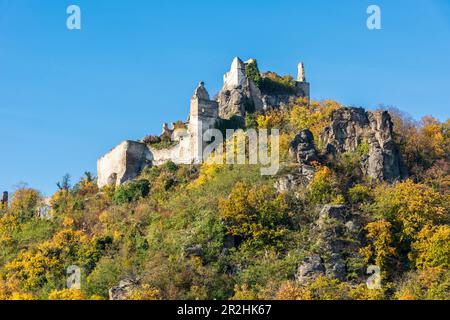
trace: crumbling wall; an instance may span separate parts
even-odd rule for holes
[[[98,186],[101,188],[107,185],[119,185],[129,180],[136,178],[146,166],[151,166],[153,159],[153,157],[146,144],[134,141],[124,141],[107,154],[98,160]]]

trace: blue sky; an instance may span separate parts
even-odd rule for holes
[[[442,120],[447,119],[450,101],[450,0],[371,0],[219,1],[80,0],[0,0],[0,190],[11,190],[22,181],[48,195],[55,191],[55,183],[67,172],[76,180],[86,171],[96,172],[96,159],[123,140],[140,138],[148,134],[161,132],[161,123],[187,118],[190,97],[198,82],[204,80],[211,96],[221,88],[223,75],[227,70],[234,56],[258,58],[260,69],[295,74],[298,61],[305,61],[308,79],[312,86],[312,97],[316,99],[332,98],[346,104],[371,108],[381,104],[395,106],[417,118],[431,114]],[[382,31],[369,31],[366,27],[366,10],[369,4],[378,4],[382,10]],[[82,13],[82,31],[69,31],[66,27],[66,8],[72,4],[80,5]]]

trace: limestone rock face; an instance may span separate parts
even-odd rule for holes
[[[263,109],[263,105],[261,92],[254,82],[246,78],[242,85],[231,87],[229,85],[225,85],[218,95],[219,111],[219,116],[224,119],[229,119],[234,116],[244,117],[247,112],[261,111]]]
[[[280,193],[282,193],[292,191],[296,189],[301,186],[304,186],[308,184],[310,180],[308,175],[302,174],[303,172],[301,169],[298,173],[292,174],[288,174],[281,177],[276,181],[274,186],[276,190]]]
[[[110,300],[128,300],[131,293],[131,292],[139,287],[139,280],[137,279],[127,279],[120,281],[120,282],[117,286],[113,287],[109,290],[109,296]]]
[[[304,259],[298,268],[295,278],[297,283],[301,285],[305,284],[321,275],[325,275],[325,268],[322,260],[319,255],[314,255]]]
[[[317,244],[323,255],[328,257],[324,262],[327,277],[343,280],[345,278],[346,270],[342,252],[345,247],[345,243],[340,239],[343,237],[345,230],[345,225],[347,218],[347,210],[345,206],[335,206],[327,205],[322,208],[317,222],[318,230],[318,240]]]
[[[300,132],[294,139],[291,143],[289,151],[292,156],[301,164],[311,165],[315,161],[319,161],[316,149],[314,145],[314,138],[312,132],[307,129]]]
[[[136,178],[146,166],[150,166],[152,163],[153,157],[146,144],[133,141],[125,141],[116,147],[107,154],[98,160],[98,186],[101,188],[107,185],[120,185],[129,180]]]
[[[325,205],[320,210],[319,217],[315,224],[315,228],[312,231],[312,237],[315,242],[316,251],[315,254],[305,258],[300,264],[296,276],[296,281],[302,285],[315,278],[322,275],[335,279],[344,280],[347,273],[346,262],[345,258],[351,256],[358,251],[358,242],[360,238],[359,234],[361,229],[360,225],[356,221],[357,216],[351,214],[345,206],[341,205]],[[344,239],[352,239],[353,245]]]
[[[254,82],[246,76],[246,64],[240,59],[237,56],[233,61],[229,72],[226,73],[224,77],[224,85],[218,96],[217,101],[219,104],[219,116],[224,119],[229,119],[234,116],[237,116],[243,118],[247,112],[261,111],[263,108],[262,95],[260,90]],[[248,63],[252,63],[251,59]]]
[[[335,157],[340,153],[356,151],[365,144],[368,149],[364,159],[363,171],[365,175],[379,181],[393,181],[403,179],[407,177],[407,172],[402,160],[398,147],[393,138],[393,124],[390,116],[387,111],[371,113],[361,108],[341,108],[333,112],[331,125],[323,130],[320,136],[320,140],[323,146],[325,146],[327,154]]]
[[[294,158],[300,165],[297,172],[285,175],[276,180],[275,187],[279,193],[284,192],[292,191],[301,186],[306,186],[311,181],[315,174],[315,169],[312,162],[319,161],[319,157],[316,149],[314,145],[314,137],[310,130],[305,129],[299,133],[290,144],[289,152],[292,158]]]
[[[309,99],[310,95],[310,84],[305,80],[303,63],[299,65],[301,76],[292,89],[292,92],[262,92],[252,79],[248,79],[246,69],[251,63],[255,63],[254,59],[244,62],[236,56],[232,63],[230,71],[224,75],[224,85],[217,98],[219,105],[219,116],[224,119],[230,119],[233,115],[243,119],[247,112],[258,112],[269,109],[276,109],[288,106],[290,102],[297,98],[302,97]],[[267,73],[262,73],[261,76],[266,77]]]

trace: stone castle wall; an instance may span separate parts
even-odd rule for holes
[[[108,185],[119,185],[129,180],[136,178],[143,168],[151,164],[152,158],[152,154],[144,143],[133,141],[124,141],[104,156],[98,160],[98,185],[100,188]]]

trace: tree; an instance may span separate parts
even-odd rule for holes
[[[26,188],[18,189],[13,195],[11,202],[10,209],[11,213],[17,217],[22,222],[33,218],[36,214],[38,207],[42,200],[40,192],[34,189]]]
[[[227,233],[242,239],[249,244],[261,247],[280,244],[280,241],[287,231],[289,222],[286,203],[283,195],[278,195],[274,192],[272,187],[266,185],[256,186],[252,186],[243,182],[238,182],[234,187],[229,197],[220,201],[219,206],[220,217],[224,222],[226,227]]]
[[[425,225],[435,225],[449,222],[450,202],[450,195],[437,192],[425,184],[415,183],[410,180],[389,186],[387,185],[381,185],[377,187],[374,193],[375,197],[374,202],[369,208],[368,211],[375,214],[378,218],[388,220],[398,232],[398,237],[400,241],[408,243],[416,239],[417,235]]]
[[[416,268],[423,270],[428,268],[439,267],[445,269],[450,269],[450,226],[446,225],[439,226],[428,226],[424,227],[417,237],[417,241],[412,244],[412,252],[410,256],[413,261],[415,261]]]
[[[366,237],[369,243],[365,248],[361,249],[361,253],[368,264],[374,262],[381,270],[384,275],[387,275],[389,270],[391,269],[397,258],[396,248],[394,246],[394,242],[391,223],[385,220],[382,220],[370,223],[365,227],[366,233],[367,231]]]
[[[70,182],[70,178],[71,178],[69,174],[65,174],[67,175],[64,175],[61,181],[56,183],[59,190],[62,191],[69,191],[71,187]]]

